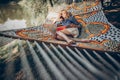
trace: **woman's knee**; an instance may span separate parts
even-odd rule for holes
[[[70,35],[72,33],[66,29],[65,30],[61,30],[61,32],[67,35]]]
[[[56,34],[62,33],[60,31],[56,31]]]
[[[63,40],[64,40],[61,36],[57,35],[56,38],[56,39]]]
[[[60,35],[64,35],[64,33],[60,31],[57,31],[56,34]]]

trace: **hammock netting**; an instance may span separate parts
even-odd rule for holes
[[[106,48],[110,50],[108,51],[118,51],[120,46],[120,29],[117,28],[108,21],[103,11],[101,3],[99,0],[95,0],[97,1],[84,1],[80,3],[74,3],[66,7],[67,10],[72,13],[77,20],[77,21],[81,23],[83,27],[82,28],[81,34],[78,39],[84,38],[89,39],[95,41],[91,43],[87,43],[87,45],[83,43],[78,43],[77,47],[78,46],[87,47],[97,48],[102,50]],[[41,26],[34,27],[22,29],[13,30],[5,31],[0,32],[0,35],[8,37],[19,38],[26,39],[30,40],[29,39],[42,41],[55,43],[59,44],[63,44],[66,42],[55,40],[54,37],[54,32],[53,32],[49,29],[41,25]]]

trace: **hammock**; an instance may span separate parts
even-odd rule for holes
[[[97,0],[97,1],[93,3],[89,2],[83,2],[82,4],[83,7],[77,5],[81,5],[78,3],[74,3],[66,8],[68,11],[72,13],[79,23],[80,22],[83,26],[81,36],[77,39],[74,40],[78,40],[82,38],[86,38],[95,41],[91,43],[79,43],[76,45],[74,46],[85,48],[95,49],[100,50],[106,50],[105,48],[109,49],[110,50],[115,51],[113,50],[117,51],[119,50],[118,47],[119,47],[120,35],[120,30],[118,29],[110,23],[108,21],[102,9],[102,7],[100,1]],[[47,28],[46,28],[41,25],[42,26],[39,26],[28,28],[14,30],[4,31],[0,32],[0,36],[9,37],[20,39],[30,40],[35,41],[42,41],[50,43],[61,44],[67,45],[66,42],[62,41],[61,41],[54,39],[54,32],[53,32]],[[115,46],[113,47],[111,47],[111,45]],[[112,40],[112,45],[111,43]],[[109,48],[110,46],[110,49]]]

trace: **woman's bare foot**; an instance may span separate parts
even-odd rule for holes
[[[68,41],[68,45],[73,44],[76,42],[72,40],[68,40],[67,43]]]

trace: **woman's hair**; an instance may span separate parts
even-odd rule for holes
[[[66,18],[69,18],[72,14],[66,10],[61,10],[61,14],[63,11],[66,13]]]

